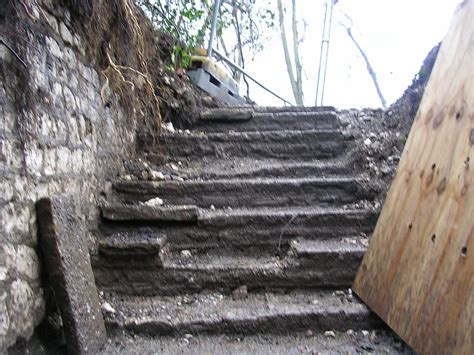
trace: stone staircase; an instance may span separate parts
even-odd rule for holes
[[[203,116],[200,124],[192,131],[162,133],[159,146],[149,145],[143,152],[144,163],[130,163],[130,174],[113,183],[113,194],[102,208],[102,223],[98,238],[97,252],[93,257],[94,274],[103,300],[111,306],[106,315],[108,330],[123,330],[150,335],[219,334],[292,334],[299,331],[321,332],[380,328],[381,322],[351,292],[350,287],[376,222],[378,211],[371,205],[380,192],[364,173],[354,136],[341,129],[335,109],[327,108],[260,108],[238,112],[233,116],[227,111],[215,111]]]

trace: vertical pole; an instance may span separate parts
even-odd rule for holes
[[[331,0],[327,0],[325,6],[325,14],[323,26],[323,30],[321,43],[320,58],[318,72],[316,94],[315,102],[315,106],[321,105],[322,107],[324,97],[326,76],[327,72],[328,60],[330,37],[331,33],[332,21],[332,16],[334,4],[338,1]]]
[[[213,44],[215,37],[216,33],[217,19],[218,19],[220,6],[221,0],[215,0],[214,7],[214,11],[212,21],[209,43],[207,52],[207,56],[210,57],[212,56],[213,48]]]

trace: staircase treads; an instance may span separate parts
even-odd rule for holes
[[[193,132],[188,134],[180,133],[165,133],[160,136],[160,146],[156,149],[162,153],[176,158],[181,157],[192,157],[215,156],[219,157],[234,156],[246,156],[289,159],[296,157],[300,159],[328,158],[338,156],[347,148],[345,138],[339,130],[309,130],[303,131],[291,130],[281,131],[211,133]]]
[[[199,207],[192,205],[166,206],[150,206],[140,203],[142,204],[119,204],[109,205],[101,207],[102,215],[104,219],[116,221],[154,221],[177,222],[194,222],[198,220]]]
[[[354,277],[362,257],[359,253],[359,249],[355,248],[353,256],[349,251],[343,256],[336,250],[332,253],[322,250],[318,259],[312,263],[304,259],[300,260],[293,255],[283,259],[276,257],[257,257],[237,255],[193,254],[189,251],[181,253],[174,253],[163,256],[163,268],[135,268],[131,267],[119,268],[104,264],[96,265],[95,272],[98,284],[103,288],[127,294],[174,294],[182,292],[198,292],[205,289],[223,289],[236,288],[243,284],[251,288],[274,287],[278,288],[337,287],[346,287],[350,285]]]
[[[236,110],[222,109],[218,110],[214,109],[202,113],[196,130],[203,130],[207,132],[223,132],[231,130],[246,131],[300,130],[329,129],[333,129],[338,127],[338,123],[337,114],[333,111],[295,112],[257,112],[247,109],[240,109]]]
[[[276,177],[280,178],[322,177],[329,176],[353,174],[356,170],[356,162],[350,158],[334,160],[317,160],[309,161],[266,159],[254,159],[247,157],[230,157],[226,159],[210,158],[196,159],[186,162],[186,166],[179,166],[179,171],[174,171],[165,165],[161,168],[163,172],[186,177],[186,179],[225,179],[248,178],[255,178],[259,177],[266,178]]]
[[[199,181],[195,180],[177,181],[118,181],[114,183],[114,188],[126,202],[143,201],[156,197],[163,199],[166,205],[196,205],[200,207],[208,208],[212,205],[219,207],[229,206],[233,207],[284,206],[311,206],[335,204],[346,204],[370,197],[374,194],[369,182],[355,177],[331,177],[329,178],[274,178],[264,179],[260,178],[252,179],[228,179]]]
[[[109,296],[107,300],[117,312],[106,317],[106,323],[110,328],[119,327],[135,332],[153,335],[167,335],[206,333],[256,334],[261,333],[290,333],[300,330],[324,330],[333,329],[343,331],[349,329],[365,329],[380,326],[380,322],[369,310],[366,306],[343,291],[335,292],[298,291],[285,294],[267,293],[251,293],[238,297],[234,297],[218,293],[204,293],[171,297],[139,297]]]
[[[227,250],[231,252],[238,250],[244,250],[248,253],[275,254],[277,246],[281,246],[285,249],[289,242],[297,238],[306,238],[307,240],[335,238],[357,235],[361,233],[368,234],[372,232],[378,216],[378,212],[372,209],[323,209],[303,207],[305,208],[269,208],[200,210],[197,224],[160,225],[155,228],[153,219],[132,225],[114,224],[113,221],[102,227],[103,232],[108,235],[116,233],[128,234],[128,238],[133,239],[137,233],[145,233],[157,236],[166,235],[169,246],[173,250],[193,249],[200,250]],[[108,209],[113,209],[113,205],[109,205]]]

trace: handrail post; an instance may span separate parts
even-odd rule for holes
[[[217,21],[219,16],[219,12],[221,1],[222,0],[215,0],[214,7],[214,11],[212,21],[211,29],[207,54],[208,57],[212,57],[213,47],[213,43],[215,38],[216,32]]]

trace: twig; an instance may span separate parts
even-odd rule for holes
[[[26,64],[14,50],[2,39],[0,39],[0,44],[3,44],[16,58],[26,69],[27,67],[27,65]]]

